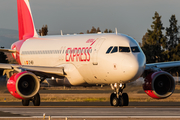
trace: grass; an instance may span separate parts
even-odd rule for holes
[[[42,98],[41,101],[44,102],[106,102],[110,100],[107,98],[71,98],[73,99],[67,98]]]
[[[79,97],[75,98],[64,98],[52,97],[50,98],[41,98],[41,102],[109,102],[109,98],[77,98]],[[149,97],[147,98],[129,98],[129,101],[132,102],[166,102],[164,101],[169,102],[179,102],[180,100],[180,99],[171,98],[170,100],[170,98],[164,99],[154,99]],[[14,98],[6,98],[6,102],[21,102],[21,100]],[[0,98],[0,102],[4,102],[4,98]]]

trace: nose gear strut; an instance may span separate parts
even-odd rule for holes
[[[115,84],[111,84],[111,88],[115,91],[111,94],[110,98],[110,102],[111,106],[128,106],[129,102],[129,98],[127,93],[123,93],[123,90],[126,86],[126,84],[118,83],[113,83]]]

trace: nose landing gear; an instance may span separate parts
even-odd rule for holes
[[[111,106],[128,106],[129,102],[129,98],[127,93],[122,93],[124,88],[127,86],[124,84],[118,83],[114,83],[116,84],[111,84],[111,87],[115,92],[111,94],[110,98],[110,102]]]

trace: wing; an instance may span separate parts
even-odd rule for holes
[[[12,53],[16,53],[17,51],[12,49],[0,48],[0,52],[5,52]]]
[[[6,64],[0,63],[0,69],[4,69],[4,70],[3,74],[7,74],[8,75],[8,79],[11,75],[10,76],[11,72],[15,72],[28,71],[33,73],[37,75],[37,76],[48,77],[53,77],[51,76],[56,77],[56,76],[60,77],[62,76],[63,78],[66,74],[64,72],[64,68],[62,67],[52,67],[36,66],[32,66],[22,65],[10,64]]]
[[[176,67],[180,67],[180,61],[174,61],[170,62],[166,62],[156,63],[146,64],[146,66],[145,71],[146,71],[150,70],[155,71],[159,69],[159,70],[162,69],[171,68]]]
[[[172,68],[179,67],[180,67],[180,61],[172,61],[170,62],[166,62],[154,63],[146,64],[146,66],[144,72],[141,76],[144,77],[146,77],[149,73],[154,72],[160,71],[164,70],[162,71],[167,71]]]

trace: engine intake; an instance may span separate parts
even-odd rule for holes
[[[162,71],[158,71],[160,72],[156,72],[148,74],[144,81],[143,88],[146,94],[153,98],[160,99],[166,98],[168,97],[174,92],[175,88],[175,81],[173,77],[169,73]]]
[[[37,76],[32,73],[25,71],[24,72],[18,73],[13,74],[9,79],[7,83],[7,87],[10,93],[15,97],[19,99],[27,99],[31,98],[37,94],[39,90],[40,86],[40,83],[37,77]]]

